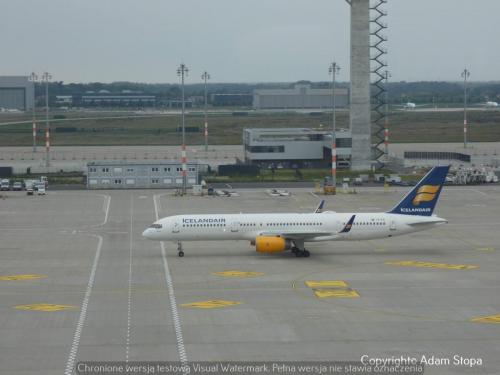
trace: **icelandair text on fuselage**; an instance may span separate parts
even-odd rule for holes
[[[197,218],[199,219],[191,218],[183,218],[183,224],[196,224],[215,223],[225,223],[225,219],[223,218]]]

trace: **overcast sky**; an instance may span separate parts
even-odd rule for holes
[[[347,81],[349,76],[349,7],[344,0],[47,0],[0,0],[0,75],[21,75],[48,70],[56,80],[68,82],[87,82],[96,81],[177,82],[176,69],[183,60],[190,70],[189,82],[199,82],[204,68],[210,72],[213,82],[277,82],[303,80],[321,81],[328,80],[328,65],[334,58],[342,68],[339,80]],[[388,12],[388,62],[393,81],[438,80],[458,80],[465,65],[471,70],[471,80],[500,80],[500,0],[389,0],[385,7]]]

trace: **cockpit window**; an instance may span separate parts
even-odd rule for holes
[[[150,228],[160,229],[162,228],[162,224],[155,223],[151,225]]]

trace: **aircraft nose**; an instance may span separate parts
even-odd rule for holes
[[[152,239],[152,237],[151,228],[147,228],[147,229],[143,231],[142,236],[148,239]]]

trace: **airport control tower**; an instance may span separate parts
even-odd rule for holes
[[[352,149],[351,170],[367,170],[371,168],[372,162],[371,137],[371,114],[370,91],[370,0],[345,0],[351,5],[350,56],[350,80],[351,84],[350,97],[350,128],[352,136]]]

